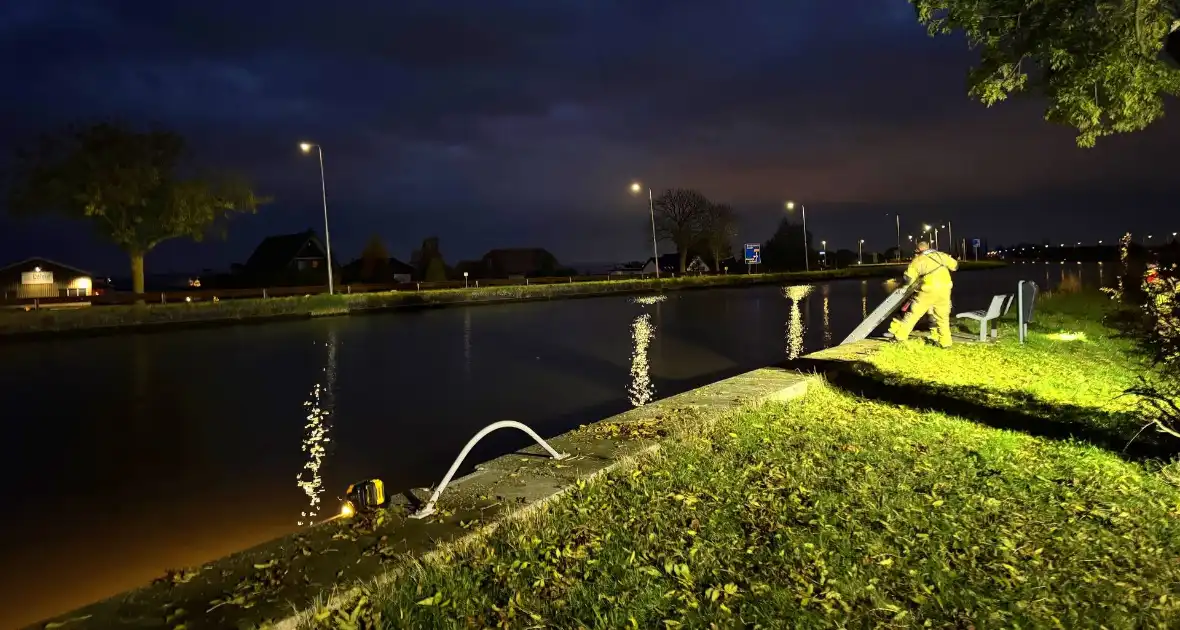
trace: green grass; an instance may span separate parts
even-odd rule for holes
[[[359,311],[405,307],[456,304],[472,304],[531,299],[555,299],[570,296],[763,284],[891,275],[897,273],[897,266],[882,265],[817,272],[749,275],[693,276],[660,280],[642,279],[462,288],[415,291],[400,291],[255,299],[243,299],[186,303],[154,304],[37,310],[28,312],[16,309],[0,310],[0,336],[67,331],[206,322],[226,322],[283,317],[307,317],[346,314]],[[970,263],[970,268],[983,269],[1000,266],[995,262]]]
[[[918,342],[887,345],[855,370],[860,374],[893,389],[892,399],[904,402],[907,392],[929,407],[949,407],[968,415],[987,413],[998,419],[1041,432],[1074,435],[1121,447],[1138,435],[1137,441],[1149,443],[1171,440],[1150,431],[1138,434],[1142,427],[1135,397],[1121,395],[1142,377],[1155,378],[1149,362],[1136,354],[1134,344],[1103,324],[1114,303],[1096,291],[1047,296],[1038,302],[1031,336],[1021,346],[1013,317],[1001,322],[999,341],[994,344],[959,344],[948,354]]]
[[[667,441],[658,455],[578,488],[533,520],[503,526],[488,539],[362,600],[351,612],[353,619],[391,628],[503,627],[536,628],[786,627],[1123,628],[1178,627],[1180,616],[1180,491],[1156,464],[1046,430],[1035,423],[1059,423],[1057,408],[1070,408],[1070,426],[1104,429],[1131,411],[1114,398],[1141,367],[1124,354],[1124,344],[1094,321],[1099,304],[1086,296],[1043,302],[1045,332],[1035,333],[1028,345],[959,346],[948,352],[919,345],[891,347],[864,366],[853,385],[884,385],[861,396],[837,378],[791,403],[770,405],[723,420],[706,432],[685,432]],[[1087,333],[1087,342],[1055,342],[1043,337],[1057,328]],[[913,397],[917,405],[886,399],[890,389]],[[322,627],[341,627],[338,615],[320,621]],[[1030,425],[1011,426],[1014,414]]]

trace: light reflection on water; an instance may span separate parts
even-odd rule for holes
[[[867,304],[868,306],[868,280],[862,280],[861,285],[861,292],[862,296],[861,300],[862,314],[861,316],[864,320],[868,315]]]
[[[636,407],[642,406],[651,401],[655,395],[654,385],[650,377],[650,368],[648,356],[649,344],[654,335],[654,327],[651,323],[651,316],[647,313],[643,313],[633,321],[632,326],[633,350],[631,360],[631,382],[628,388],[630,403]]]
[[[628,387],[629,400],[633,406],[640,407],[651,401],[655,395],[655,387],[650,375],[649,346],[654,337],[656,327],[652,324],[650,314],[645,312],[634,319],[631,326],[632,332],[631,380]],[[658,317],[660,303],[666,299],[665,295],[639,296],[630,301],[643,307],[655,305]]]
[[[786,328],[786,355],[788,360],[796,359],[802,353],[804,342],[804,327],[799,304],[812,290],[811,285],[800,285],[798,286],[783,287],[783,294],[791,302],[791,308]]]
[[[297,485],[307,495],[309,503],[308,508],[302,512],[297,525],[301,526],[314,524],[319,513],[324,486],[320,471],[323,461],[327,454],[327,447],[331,441],[329,436],[332,426],[330,416],[335,406],[334,394],[337,374],[337,334],[334,329],[329,331],[329,341],[325,344],[327,348],[327,363],[323,371],[323,383],[317,382],[313,387],[309,399],[303,403],[307,411],[302,450],[308,457],[297,479]]]
[[[831,347],[832,343],[832,338],[830,314],[829,300],[830,290],[830,285],[824,284],[822,288],[823,298],[823,348]]]
[[[464,375],[467,380],[471,379],[472,346],[471,309],[465,309],[464,313],[463,330],[463,348],[464,360],[463,367]]]

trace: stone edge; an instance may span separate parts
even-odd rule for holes
[[[637,422],[665,413],[708,406],[703,416],[696,419],[711,424],[725,417],[774,401],[787,401],[803,396],[814,377],[784,368],[762,368],[655,402],[592,424]],[[657,441],[637,451],[625,454],[608,465],[571,480],[557,490],[501,515],[490,523],[462,537],[442,543],[419,557],[418,562],[436,561],[490,536],[503,524],[519,520],[538,513],[582,482],[591,481],[615,470],[632,466],[640,459],[660,450],[662,441]],[[326,608],[332,610],[341,609],[361,596],[365,587],[385,587],[401,576],[407,568],[403,565],[391,569],[367,581],[366,585],[351,585],[341,592],[332,593],[325,604],[305,606],[282,619],[273,621],[268,627],[278,630],[296,630],[304,627],[316,613]],[[496,466],[496,462],[515,456],[508,454],[481,465],[477,472],[455,481],[449,487],[457,490],[481,476],[481,470]],[[575,430],[550,439],[554,441],[567,437],[581,429]],[[745,394],[734,398],[732,390]]]

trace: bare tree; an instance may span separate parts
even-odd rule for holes
[[[685,273],[687,265],[687,257],[691,246],[699,241],[704,218],[711,205],[710,201],[698,191],[685,189],[666,190],[655,202],[655,227],[658,238],[674,243],[679,253],[679,269],[681,274]]]
[[[715,204],[711,203],[703,215],[701,224],[700,241],[703,250],[709,253],[714,264],[714,271],[720,271],[721,262],[732,255],[733,242],[737,235],[737,227],[736,214],[733,208],[727,204]]]

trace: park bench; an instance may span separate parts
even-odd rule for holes
[[[993,297],[987,310],[978,310],[961,313],[954,315],[958,319],[965,319],[978,321],[980,326],[979,341],[984,342],[988,340],[990,327],[988,323],[1002,316],[1006,304],[1010,305],[1012,295],[997,295]]]

